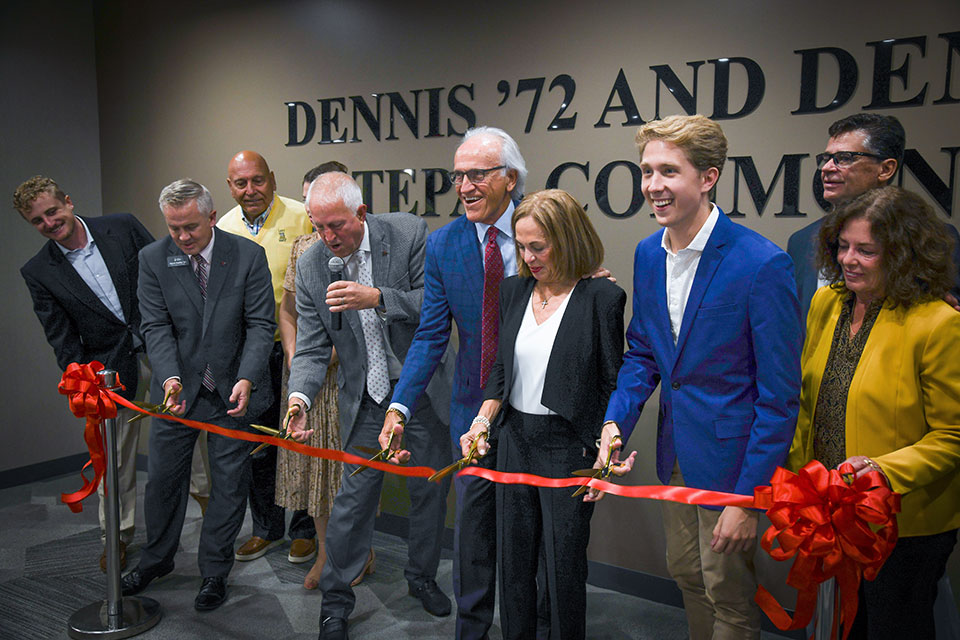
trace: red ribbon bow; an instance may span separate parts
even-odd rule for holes
[[[67,395],[71,412],[78,418],[86,417],[84,439],[88,447],[90,458],[80,471],[83,485],[79,491],[68,494],[61,494],[61,499],[75,514],[82,511],[82,501],[97,489],[106,468],[106,455],[100,425],[102,419],[117,417],[117,407],[105,388],[101,387],[101,380],[97,372],[104,369],[104,365],[96,360],[87,364],[71,363],[64,373],[58,387],[60,394]],[[91,481],[84,476],[83,471],[92,464],[95,478]]]
[[[780,630],[792,630],[805,627],[813,616],[819,583],[835,576],[837,583],[836,596],[839,600],[839,608],[835,603],[831,637],[835,637],[838,623],[844,627],[843,639],[847,638],[858,607],[858,593],[861,577],[872,581],[896,543],[898,532],[896,515],[900,510],[900,495],[890,489],[879,472],[871,471],[848,484],[844,477],[854,471],[849,464],[841,465],[840,470],[827,470],[819,461],[810,461],[796,474],[780,468],[775,471],[769,487],[758,487],[755,491],[756,507],[766,509],[772,524],[761,539],[761,546],[776,560],[796,559],[788,575],[787,584],[799,590],[796,609],[792,620],[771,594],[760,585],[755,600]],[[779,544],[778,548],[772,547],[775,539]]]

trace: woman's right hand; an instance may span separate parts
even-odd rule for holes
[[[482,458],[489,450],[489,445],[486,438],[489,434],[489,429],[485,423],[478,421],[474,421],[471,425],[470,430],[459,438],[463,457],[467,457],[474,442],[479,438],[482,438],[477,447],[477,452]]]

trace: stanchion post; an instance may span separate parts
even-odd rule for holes
[[[68,622],[68,635],[74,639],[102,638],[116,639],[132,637],[150,629],[158,623],[162,615],[159,603],[149,597],[122,597],[120,573],[118,472],[117,461],[117,418],[102,419],[107,463],[105,482],[105,516],[107,599],[89,604],[75,612]],[[105,369],[98,372],[102,387],[111,390],[118,388],[116,371]]]

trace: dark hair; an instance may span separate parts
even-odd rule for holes
[[[327,161],[309,170],[304,176],[302,182],[305,183],[311,183],[320,175],[330,172],[339,172],[349,174],[347,166],[340,162],[336,161]]]
[[[906,307],[928,299],[940,299],[952,288],[955,269],[952,259],[953,238],[945,232],[945,223],[937,218],[931,206],[918,195],[895,186],[883,186],[868,191],[841,207],[833,214],[825,218],[819,234],[818,266],[833,287],[845,289],[841,268],[837,259],[840,233],[849,221],[863,217],[870,222],[872,238],[879,244],[885,298],[894,308],[899,305]]]
[[[897,161],[898,168],[902,164],[905,145],[905,132],[903,126],[896,117],[873,113],[857,113],[832,123],[828,130],[829,136],[833,137],[854,131],[861,131],[866,135],[865,146],[870,152],[880,156],[884,159],[891,158]]]

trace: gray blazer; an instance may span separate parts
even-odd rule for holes
[[[214,228],[215,237],[205,304],[191,262],[168,235],[140,251],[138,294],[142,319],[141,329],[152,368],[151,393],[156,402],[162,401],[164,380],[179,375],[183,388],[180,399],[186,401],[188,415],[200,388],[205,367],[210,364],[218,393],[228,407],[233,407],[228,399],[237,380],[249,379],[255,388],[246,412],[250,416],[260,415],[271,403],[271,386],[267,381],[267,361],[272,348],[275,328],[273,288],[264,250],[252,241]]]
[[[325,301],[327,288],[333,280],[327,263],[333,255],[323,242],[317,242],[302,255],[297,263],[296,294],[298,325],[296,352],[292,362],[288,386],[289,392],[298,392],[313,399],[322,385],[333,347],[337,350],[340,365],[338,376],[340,421],[342,441],[346,447],[366,388],[367,354],[358,311],[344,311],[340,330],[331,329],[331,315]],[[382,291],[385,310],[383,325],[388,349],[402,365],[419,322],[421,305],[423,300],[425,245],[428,228],[422,219],[407,213],[384,213],[366,216],[370,240],[373,284]],[[449,425],[449,403],[452,375],[452,359],[446,354],[426,390],[432,406],[445,425]],[[400,373],[391,371],[391,379]]]

